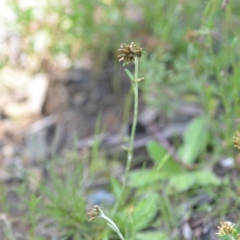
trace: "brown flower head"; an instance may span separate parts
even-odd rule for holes
[[[236,229],[234,227],[235,224],[233,224],[230,222],[220,222],[220,226],[218,226],[218,233],[217,231],[216,235],[221,236],[233,235],[236,231]]]
[[[89,221],[92,221],[96,219],[101,216],[102,212],[100,208],[96,205],[94,207],[90,209],[91,210],[87,213],[89,216]]]
[[[119,50],[118,48],[119,56],[118,54],[119,62],[124,62],[124,64],[128,64],[130,62],[134,62],[135,57],[140,58],[142,58],[141,57],[143,53],[142,48],[139,47],[134,44],[134,42],[133,42],[129,45],[125,44],[121,44],[121,46]]]
[[[236,132],[236,136],[233,137],[234,148],[235,147],[239,149],[240,149],[240,134],[237,130]]]

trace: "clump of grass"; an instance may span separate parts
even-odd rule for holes
[[[81,155],[81,160],[76,149],[73,154],[66,155],[64,162],[58,159],[57,161],[53,159],[51,163],[46,166],[47,171],[49,175],[46,182],[43,182],[39,188],[39,190],[42,200],[38,203],[37,214],[45,229],[48,230],[50,224],[44,225],[45,220],[48,219],[52,222],[51,227],[57,231],[61,237],[76,239],[87,239],[96,238],[91,232],[91,228],[87,225],[88,219],[85,212],[86,206],[86,202],[84,196],[84,180],[86,176],[87,169],[85,156]]]

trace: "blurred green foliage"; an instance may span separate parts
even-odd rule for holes
[[[156,107],[160,111],[165,113],[171,118],[176,118],[174,111],[183,105],[191,103],[201,107],[203,114],[206,118],[206,127],[214,137],[213,144],[216,151],[222,148],[222,154],[228,152],[232,145],[231,140],[236,128],[236,124],[240,112],[239,103],[239,96],[240,92],[239,87],[239,41],[238,37],[240,33],[235,24],[239,24],[239,11],[240,5],[238,1],[230,1],[224,10],[221,6],[220,1],[201,1],[197,2],[189,1],[182,1],[180,2],[172,1],[167,4],[165,15],[168,11],[169,14],[163,18],[168,24],[163,24],[159,21],[159,32],[161,35],[161,39],[165,39],[168,47],[164,49],[158,48],[144,60],[142,71],[146,78],[142,87],[145,99],[148,103]]]
[[[45,59],[52,61],[59,55],[63,55],[72,62],[77,60],[86,52],[94,55],[99,52],[107,51],[113,47],[117,40],[120,36],[124,39],[129,33],[125,30],[124,26],[128,26],[128,21],[126,17],[123,17],[124,6],[127,5],[122,1],[102,1],[94,0],[90,1],[82,0],[62,1],[60,2],[56,0],[50,1],[45,0],[41,1],[37,1],[27,6],[21,4],[21,1],[10,0],[11,7],[16,15],[16,20],[12,27],[20,34],[24,41],[24,49],[28,55],[33,56],[38,55],[39,60]]]
[[[190,103],[201,107],[201,116],[191,120],[190,124],[178,149],[184,163],[191,164],[198,160],[197,168],[192,171],[188,171],[170,157],[162,146],[154,142],[148,144],[147,149],[153,165],[153,169],[138,169],[131,172],[129,185],[135,192],[134,197],[126,200],[115,218],[117,223],[130,239],[179,239],[178,235],[172,231],[191,215],[191,207],[198,205],[194,211],[204,213],[209,218],[223,218],[230,212],[238,211],[240,190],[237,182],[231,190],[227,177],[223,179],[218,178],[213,170],[220,157],[233,157],[232,138],[239,122],[240,104],[240,69],[239,63],[240,45],[239,41],[240,31],[240,1],[230,0],[225,8],[219,0],[194,1],[182,0],[137,0],[133,1],[113,0],[91,0],[37,1],[36,6],[23,7],[18,0],[9,0],[10,6],[16,15],[16,20],[11,26],[23,39],[23,50],[29,59],[36,59],[38,68],[44,60],[54,63],[61,55],[69,61],[68,68],[85,54],[89,54],[97,62],[103,64],[106,59],[110,58],[112,52],[116,57],[118,45],[123,42],[137,42],[147,52],[140,64],[141,74],[145,79],[141,84],[142,95],[146,103],[154,107],[171,118],[177,118],[175,111],[179,106]],[[51,184],[42,187],[40,193],[45,199],[41,211],[43,216],[54,219],[66,235],[87,239],[115,239],[101,227],[90,231],[85,214],[85,202],[82,198],[81,187],[82,166],[77,166],[73,172],[64,174],[64,180],[58,178],[54,171],[51,172]],[[112,179],[112,187],[117,199],[119,191],[119,181]],[[196,198],[204,193],[210,200],[202,204]],[[227,199],[235,199],[230,209]],[[211,146],[211,156],[207,151],[207,146]],[[162,214],[156,215],[157,210]]]

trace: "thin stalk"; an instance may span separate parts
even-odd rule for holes
[[[134,79],[132,83],[133,84],[134,96],[134,110],[133,121],[132,126],[130,139],[128,151],[127,162],[125,172],[125,176],[123,185],[125,189],[126,182],[130,169],[133,157],[133,147],[135,135],[137,122],[138,116],[138,61],[139,61],[137,57],[135,57],[135,70]]]
[[[116,224],[108,217],[104,214],[102,214],[101,217],[107,221],[110,228],[117,233],[121,240],[124,240],[124,238],[122,234]]]
[[[135,58],[135,67],[134,78],[132,81],[133,90],[134,94],[134,109],[133,120],[132,124],[131,133],[130,137],[129,146],[127,150],[127,162],[125,170],[125,173],[122,186],[121,191],[120,197],[115,205],[114,209],[113,210],[112,215],[114,215],[117,211],[119,207],[121,201],[126,188],[126,185],[130,170],[132,162],[133,156],[133,148],[137,122],[138,116],[138,74],[139,68],[138,66],[139,60],[136,56]]]

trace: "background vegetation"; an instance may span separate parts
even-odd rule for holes
[[[240,193],[239,170],[239,155],[233,149],[232,138],[239,125],[240,68],[239,64],[240,48],[240,2],[236,0],[224,1],[214,0],[202,1],[154,0],[150,1],[140,0],[131,1],[115,0],[94,0],[38,1],[27,6],[21,1],[7,1],[9,9],[16,15],[9,23],[8,28],[21,37],[21,46],[22,56],[18,61],[18,66],[32,73],[43,71],[63,71],[77,65],[78,60],[86,56],[93,59],[95,70],[100,69],[109,59],[114,61],[114,68],[122,68],[117,61],[117,50],[122,42],[129,43],[133,41],[143,47],[146,53],[140,63],[141,74],[145,79],[141,85],[141,96],[145,105],[153,108],[159,113],[167,117],[169,121],[186,122],[180,118],[182,106],[189,106],[198,112],[188,120],[187,128],[181,139],[173,138],[172,143],[181,161],[176,161],[159,142],[151,141],[146,146],[147,154],[143,156],[145,160],[140,167],[132,169],[128,186],[129,191],[116,214],[112,217],[128,239],[146,240],[183,239],[215,239],[216,227],[220,221],[229,220],[239,224],[239,197]],[[103,176],[111,177],[107,190],[112,193],[115,199],[119,198],[121,177],[112,175],[108,157],[96,146],[85,154],[80,154],[74,149],[43,166],[48,173],[48,177],[43,181],[37,191],[31,192],[26,182],[14,189],[22,200],[19,204],[24,210],[24,220],[28,239],[117,239],[115,234],[108,230],[103,222],[89,223],[86,214],[87,208],[91,205],[86,199],[89,185],[97,181]],[[186,233],[195,218],[200,219],[198,226],[204,226],[208,235],[204,237],[204,230],[199,236],[197,231]],[[8,214],[9,205],[2,194],[1,200],[1,211]],[[10,64],[8,56],[3,54],[0,58],[2,70]],[[113,205],[104,206],[104,212],[111,216]],[[227,158],[233,164],[226,168],[222,167]],[[117,75],[111,81],[119,86],[116,82],[121,81]],[[3,192],[13,191],[3,185]],[[121,163],[126,163],[123,156]],[[13,230],[6,228],[6,233]],[[51,233],[55,238],[50,238]]]

